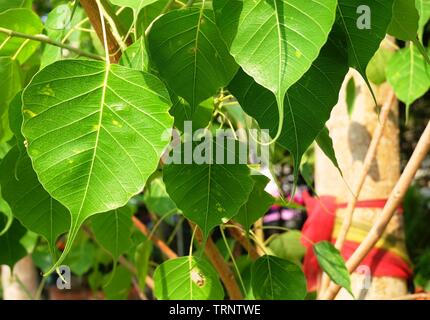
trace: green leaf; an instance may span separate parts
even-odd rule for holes
[[[415,0],[415,4],[416,8],[418,11],[419,15],[418,30],[418,34],[420,38],[422,38],[424,31],[426,25],[430,19],[430,0]]]
[[[120,62],[121,65],[137,70],[144,71],[148,71],[148,56],[146,50],[144,37],[142,36],[135,42],[124,51],[121,57]]]
[[[171,114],[174,118],[174,125],[179,131],[184,131],[184,121],[191,121],[194,129],[204,128],[208,126],[208,125],[212,119],[213,112],[215,107],[214,104],[214,98],[212,97],[202,102],[195,108],[194,114],[191,107],[183,98],[177,97],[172,97],[173,105],[170,111]]]
[[[231,53],[237,62],[247,74],[253,77],[256,82],[275,94],[279,112],[279,124],[275,140],[280,136],[283,125],[284,115],[284,98],[288,89],[304,75],[318,55],[327,38],[335,20],[337,0],[316,0],[312,1],[294,0],[259,0],[255,1],[233,0],[218,0],[213,3],[218,25]]]
[[[331,161],[339,171],[341,175],[342,173],[337,160],[332,140],[329,134],[329,131],[327,127],[324,127],[319,134],[316,139],[316,141],[318,145],[324,153]]]
[[[22,103],[21,99],[22,95],[22,91],[17,93],[9,105],[9,111],[8,109],[9,117],[9,125],[10,129],[15,137],[16,141],[16,145],[21,153],[26,153],[25,144],[25,140],[21,132],[22,123],[23,123],[22,107]]]
[[[170,103],[167,91],[162,83],[154,76],[117,65],[106,66],[104,62],[75,60],[65,60],[51,64],[37,74],[23,93],[23,106],[24,122],[22,131],[28,142],[28,151],[35,170],[42,185],[52,196],[69,209],[71,216],[71,226],[65,250],[54,268],[59,264],[68,252],[80,226],[87,218],[97,213],[110,211],[125,205],[131,197],[141,191],[147,179],[157,167],[160,157],[168,142],[162,140],[162,134],[172,126],[173,120],[168,113]]]
[[[170,197],[166,191],[165,184],[161,178],[155,178],[150,182],[145,190],[143,199],[145,204],[149,211],[161,217],[162,217],[168,214],[173,214],[180,211],[179,210],[174,202]]]
[[[285,259],[294,262],[299,265],[300,265],[307,249],[302,245],[301,240],[301,232],[296,230],[292,230],[275,236],[269,243],[269,247],[277,257]]]
[[[1,220],[5,217],[4,224],[0,229],[0,236],[1,236],[6,233],[12,224],[13,220],[13,217],[12,212],[8,204],[2,197],[1,192],[1,187],[0,190],[0,212],[2,216],[0,219]]]
[[[263,216],[274,202],[274,198],[264,190],[270,180],[266,177],[262,175],[253,175],[252,177],[255,183],[252,191],[247,202],[241,207],[238,214],[233,218],[238,222],[244,226],[247,230],[251,227],[253,223]]]
[[[188,256],[175,259],[168,260],[157,267],[154,274],[154,293],[157,299],[162,300],[220,300],[224,298],[224,292],[217,273],[212,266],[205,260]]]
[[[306,280],[300,266],[292,262],[274,256],[266,255],[255,261],[252,267],[252,287],[254,296],[258,299],[267,300],[303,300],[306,295]]]
[[[144,290],[146,283],[146,278],[148,274],[150,260],[153,250],[153,245],[151,240],[147,239],[137,246],[135,254],[135,263],[137,271],[137,277],[140,289]]]
[[[227,164],[227,161],[220,161],[225,164],[217,164],[215,150],[218,149],[215,143],[209,143],[207,153],[213,157],[205,164],[198,164],[194,160],[192,164],[170,164],[165,166],[163,176],[167,191],[169,195],[186,217],[198,225],[202,230],[204,236],[206,239],[211,230],[216,226],[235,216],[247,200],[253,188],[254,182],[250,175],[250,170],[247,165],[239,163],[239,158],[235,159],[234,164]],[[224,149],[224,156],[227,157],[227,153],[232,151]],[[234,148],[238,151],[239,147],[237,143]],[[196,146],[194,153],[198,150]],[[226,147],[227,143],[222,147]]]
[[[175,94],[185,99],[190,105],[193,112],[199,103],[216,94],[219,88],[227,85],[233,77],[237,70],[237,66],[230,54],[215,25],[213,12],[208,9],[204,9],[203,4],[200,9],[195,7],[182,10],[171,11],[157,19],[153,24],[148,35],[148,46],[151,58],[163,78]]]
[[[393,13],[392,20],[389,26],[388,31],[389,34],[399,39],[407,41],[407,40],[411,40],[411,41],[416,39],[419,25],[419,15],[413,0],[394,0],[393,7]]]
[[[21,242],[21,239],[26,235],[26,229],[17,221],[19,220],[14,220],[12,224],[6,233],[0,236],[0,265],[5,264],[12,268],[19,260],[27,255],[27,251]],[[3,229],[4,225],[3,223],[0,229]]]
[[[58,237],[66,231],[70,225],[70,220],[68,210],[62,205],[51,197],[45,190],[40,183],[32,167],[31,162],[26,153],[21,153],[15,145],[9,152],[0,165],[0,181],[3,197],[9,204],[13,214],[25,227],[34,232],[43,236],[48,242],[52,253],[56,252],[56,241]]]
[[[347,38],[347,48],[349,65],[354,68],[366,79],[366,69],[369,62],[379,47],[386,35],[387,29],[390,23],[392,15],[392,4],[394,0],[339,0],[337,24],[341,26]],[[357,27],[357,22],[360,17],[357,13],[357,8],[363,5],[369,7],[370,11],[371,24],[370,29],[361,29]]]
[[[22,83],[21,74],[18,63],[8,57],[0,57],[0,115],[1,119],[0,126],[0,142],[4,142],[10,139],[12,134],[9,127],[9,121],[8,116],[9,110],[9,105],[11,101],[14,97],[21,89]]]
[[[48,15],[45,24],[45,28],[49,37],[54,40],[61,42],[64,36],[66,31],[70,30],[70,27],[75,24],[71,21],[72,15],[72,10],[70,6],[66,4],[55,7]],[[45,45],[41,59],[41,68],[42,68],[58,60],[61,60],[63,56],[63,49],[56,46],[49,45]]]
[[[114,275],[108,273],[107,277],[111,281],[104,288],[105,298],[108,300],[125,300],[128,298],[132,283],[132,276],[129,270],[122,266],[119,266],[115,271]]]
[[[285,126],[278,141],[278,143],[289,150],[293,154],[296,176],[303,155],[319,134],[329,117],[332,109],[338,101],[338,95],[348,69],[346,57],[343,50],[338,43],[330,40],[323,48],[319,57],[304,76],[294,85],[288,91],[285,98],[286,111],[284,115]],[[269,129],[271,137],[275,136],[277,126],[276,109],[276,100],[270,91],[257,84],[254,80],[240,70],[229,86],[229,89],[239,102],[245,112],[258,121],[260,128]]]
[[[69,266],[72,272],[78,276],[82,276],[86,273],[93,267],[96,257],[97,248],[93,242],[92,243],[86,234],[80,233],[77,239],[74,243],[73,248],[70,253],[64,261],[64,264]]]
[[[345,262],[340,253],[331,243],[326,241],[322,241],[314,245],[313,249],[318,260],[319,264],[324,272],[328,275],[333,282],[345,288],[352,295],[350,276],[348,271],[345,265]]]
[[[105,213],[94,216],[91,220],[91,224],[94,235],[98,243],[111,254],[116,262],[120,255],[126,252],[133,244],[131,240],[132,228],[133,224],[132,223],[131,217],[133,213],[129,207],[126,206],[121,208]]]
[[[382,47],[380,47],[370,61],[368,65],[366,70],[366,74],[369,80],[376,85],[380,85],[386,81],[386,69],[389,62],[394,54],[394,51],[389,50]]]
[[[16,8],[24,8],[31,9],[32,4],[32,0],[0,0],[0,12],[7,11],[5,10]]]
[[[411,43],[409,48],[404,48],[399,50],[394,54],[387,67],[387,80],[393,88],[398,98],[406,104],[407,112],[408,113],[410,105],[416,100],[425,94],[430,89],[430,76],[427,63],[417,49],[414,44]]]
[[[23,8],[19,8],[15,9],[10,9],[0,13],[0,27],[6,28],[15,31],[31,35],[40,34],[43,29],[43,25],[41,22],[39,17],[31,10]],[[5,41],[9,37],[5,34],[0,32],[0,44],[2,44],[0,51],[0,56],[10,56],[12,57],[16,55],[16,59],[21,63],[25,62],[36,50],[41,43],[37,41],[28,41],[25,39],[15,37]]]

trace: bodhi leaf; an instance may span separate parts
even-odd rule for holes
[[[388,62],[389,62],[394,54],[394,52],[381,46],[370,61],[368,65],[366,70],[366,74],[369,80],[376,85],[380,85],[386,81],[386,70]]]
[[[19,260],[27,255],[27,250],[21,242],[22,238],[26,236],[26,229],[15,219],[10,227],[7,232],[0,237],[0,248],[3,248],[0,251],[0,265],[8,265],[11,269]],[[4,224],[0,223],[0,229],[3,229]]]
[[[127,206],[105,213],[94,216],[91,220],[91,224],[94,235],[98,243],[111,254],[116,262],[120,255],[127,251],[133,244],[131,240],[132,228],[132,219],[131,221],[132,212],[129,207]]]
[[[7,232],[13,221],[13,217],[12,212],[7,202],[2,198],[1,193],[1,187],[0,189],[0,219],[1,221],[4,217],[5,219],[3,224],[0,228],[0,236],[1,236]]]
[[[179,211],[175,204],[166,191],[165,184],[161,178],[155,178],[150,181],[145,190],[143,199],[145,204],[149,211],[159,216],[164,218],[168,215],[173,214]]]
[[[409,108],[412,103],[427,92],[430,87],[430,81],[429,66],[416,48],[414,44],[411,43],[409,47],[401,49],[395,53],[388,64],[386,72],[388,81],[393,88],[398,98],[406,104],[407,114],[409,114]]]
[[[424,30],[424,29],[430,18],[430,0],[415,0],[415,5],[417,9],[419,14],[418,33],[420,38],[422,38]]]
[[[238,222],[244,226],[247,230],[251,227],[253,223],[263,216],[274,202],[274,198],[264,190],[270,180],[266,176],[262,175],[254,175],[252,177],[255,183],[252,191],[247,202],[241,207],[238,214],[233,218]]]
[[[204,237],[207,238],[211,230],[216,226],[235,216],[248,199],[253,187],[254,182],[250,175],[250,170],[246,164],[241,164],[234,153],[234,161],[228,161],[224,158],[230,157],[232,153],[239,149],[239,145],[235,143],[235,150],[223,149],[231,143],[227,143],[221,147],[216,143],[207,143],[207,139],[198,146],[194,148],[194,156],[199,151],[199,147],[207,147],[204,154],[209,155],[201,165],[194,161],[190,164],[185,161],[180,164],[169,164],[164,167],[163,176],[167,191],[171,198],[186,217],[198,225],[201,229]],[[219,152],[224,153],[223,161],[219,161]],[[184,147],[185,150],[187,147],[186,143]]]
[[[192,121],[193,128],[206,128],[212,119],[215,106],[214,103],[214,98],[212,97],[198,104],[195,108],[195,112],[193,114],[191,107],[183,98],[177,97],[172,97],[173,105],[170,111],[171,114],[174,118],[174,124],[177,129],[183,132],[184,128],[185,121]]]
[[[157,19],[153,24],[148,35],[148,46],[151,57],[161,75],[175,94],[185,99],[190,105],[193,112],[199,103],[216,94],[219,88],[227,85],[236,73],[237,67],[218,31],[214,21],[213,11],[204,8],[203,3],[200,8],[192,8],[171,11]]]
[[[326,241],[322,241],[314,245],[313,249],[318,260],[318,262],[324,272],[329,276],[332,281],[340,286],[345,287],[352,296],[351,283],[349,273],[345,265],[345,261],[344,260],[337,249],[331,243]]]
[[[218,26],[235,60],[247,74],[254,78],[257,83],[274,93],[278,107],[279,121],[278,129],[274,139],[278,139],[282,132],[284,113],[285,94],[292,85],[304,75],[318,55],[327,38],[335,20],[337,0],[315,0],[311,1],[295,0],[258,0],[254,1],[242,0],[218,0],[213,3]]]
[[[5,10],[4,12],[0,13],[0,27],[27,34],[32,35],[41,33],[43,29],[43,25],[40,20],[39,16],[29,9],[21,8]],[[16,58],[21,63],[25,62],[35,51],[41,43],[37,41],[29,41],[25,39],[14,37],[6,41],[8,37],[5,33],[0,33],[0,44],[2,44],[0,51],[0,56],[8,56]]]
[[[267,300],[303,300],[306,295],[306,280],[300,266],[292,262],[274,256],[266,255],[259,258],[252,266],[252,287],[254,296],[258,299]]]
[[[392,18],[391,22],[388,29],[388,33],[393,36],[399,39],[407,41],[408,40],[415,40],[417,36],[419,19],[419,15],[417,9],[416,9],[414,0],[394,0]]]
[[[343,29],[347,39],[347,48],[349,65],[357,70],[367,82],[366,71],[367,65],[379,47],[386,35],[387,29],[390,23],[392,15],[392,4],[394,0],[339,0],[337,23]],[[356,12],[359,7],[366,8],[362,16]]]
[[[163,132],[172,126],[173,120],[168,112],[171,103],[167,91],[162,83],[154,76],[117,65],[107,65],[101,61],[63,60],[52,64],[37,73],[23,93],[23,108],[24,120],[22,131],[28,142],[28,152],[39,179],[44,187],[52,196],[69,209],[71,216],[71,226],[67,243],[62,256],[54,267],[61,263],[67,254],[82,223],[89,217],[97,213],[109,211],[124,206],[131,197],[141,191],[147,179],[157,167],[160,157],[168,142],[162,140]]]
[[[148,58],[145,45],[145,40],[143,36],[135,42],[124,51],[121,57],[120,62],[121,65],[134,69],[142,71],[147,71],[148,67]]]
[[[292,230],[282,234],[278,234],[271,240],[269,244],[269,248],[273,251],[275,255],[281,258],[294,262],[299,265],[301,265],[301,262],[306,252],[306,249],[303,245],[301,241],[301,232],[297,230]]]
[[[162,300],[220,300],[224,298],[224,291],[217,274],[213,267],[205,260],[194,257],[188,256],[169,260],[158,266],[154,274],[154,293],[157,299]]]
[[[153,249],[153,245],[151,240],[146,239],[136,247],[135,256],[134,254],[136,268],[137,270],[137,275],[139,286],[143,291],[146,284],[146,278],[148,274],[149,264]]]
[[[136,16],[137,16],[142,9],[146,6],[158,1],[159,0],[110,0],[111,3],[115,5],[127,7],[131,8]]]
[[[68,210],[57,201],[52,198],[48,192],[47,193],[38,180],[36,174],[33,169],[29,158],[25,152],[21,153],[15,145],[9,152],[0,165],[0,183],[2,187],[2,194],[4,198],[9,204],[13,214],[25,227],[32,231],[41,235],[47,240],[51,250],[51,254],[55,252],[55,244],[58,237],[66,231],[70,225],[70,220]]]
[[[302,156],[320,133],[329,117],[332,109],[337,104],[339,92],[348,69],[346,57],[339,44],[335,43],[330,40],[321,51],[320,55],[305,75],[289,89],[285,97],[286,111],[284,115],[284,121],[285,125],[277,142],[293,154],[295,167],[299,169]],[[276,134],[277,121],[276,116],[276,100],[270,91],[259,85],[250,77],[240,70],[229,86],[229,89],[239,102],[244,111],[258,121],[260,128],[268,128],[272,137]],[[298,169],[294,173],[298,175]]]
[[[319,134],[316,139],[317,144],[324,153],[331,161],[339,171],[342,176],[342,173],[338,163],[333,145],[333,142],[329,134],[329,131],[327,127],[324,127]]]

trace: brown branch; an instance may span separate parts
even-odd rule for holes
[[[378,218],[364,240],[361,243],[346,263],[347,269],[351,274],[358,266],[376,244],[383,234],[388,224],[400,205],[417,172],[430,149],[430,121],[429,121],[406,167],[391,193],[387,202]],[[341,287],[333,283],[332,283],[324,294],[323,299],[334,299]]]
[[[148,229],[145,224],[142,223],[137,217],[133,216],[132,219],[133,223],[138,230],[152,241],[169,259],[174,259],[178,257],[176,253],[163,241],[156,236],[150,233]]]
[[[430,293],[414,293],[416,294],[411,294],[398,297],[390,299],[393,300],[430,300]]]
[[[382,107],[379,118],[379,122],[375,130],[364,160],[362,169],[355,183],[352,197],[348,203],[340,230],[335,243],[335,247],[341,252],[349,230],[351,226],[355,209],[362,189],[376,155],[379,144],[381,140],[395,99],[394,91],[391,91],[389,97]],[[321,283],[320,289],[322,296],[330,283],[330,279],[324,272]]]
[[[257,260],[260,256],[256,249],[249,240],[249,239],[245,237],[244,232],[235,227],[231,228],[229,228],[229,231],[233,238],[248,252],[250,257],[253,261]],[[238,225],[230,221],[229,223],[234,225]]]
[[[226,262],[221,254],[215,244],[210,237],[206,240],[205,249],[205,253],[217,271],[226,289],[231,300],[242,300],[243,298],[241,291],[238,285],[233,272]],[[196,239],[201,245],[203,242],[203,236],[201,231],[198,227],[195,234]],[[196,226],[190,222],[191,227],[193,231]]]
[[[103,42],[103,32],[101,22],[100,15],[98,7],[97,2],[93,0],[79,0],[86,13],[92,26],[101,42]],[[118,62],[121,56],[121,52],[120,47],[115,38],[112,32],[109,28],[106,28],[106,34],[109,54],[110,58],[110,62],[114,63]]]

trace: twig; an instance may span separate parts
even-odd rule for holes
[[[241,291],[238,285],[233,272],[226,262],[211,238],[208,238],[205,243],[205,253],[217,271],[226,289],[231,300],[242,300],[243,298]],[[195,235],[196,239],[200,244],[204,243],[202,232],[198,227]],[[190,222],[192,229],[196,226]]]
[[[133,274],[134,274],[136,277],[138,273],[136,267],[129,261],[123,256],[121,256],[118,258],[118,262]],[[152,291],[154,288],[154,284],[153,279],[149,276],[147,275],[145,279],[145,282],[149,289],[150,288]]]
[[[99,39],[103,42],[103,30],[99,13],[99,9],[96,1],[92,0],[79,0],[86,13],[88,17],[90,22],[94,29]],[[110,62],[114,63],[118,62],[121,56],[121,51],[119,46],[112,32],[109,28],[106,28],[106,35],[108,47],[108,50],[110,58]]]
[[[395,97],[394,91],[391,91],[388,98],[382,107],[379,117],[379,121],[375,130],[364,160],[362,169],[355,183],[354,188],[352,191],[352,197],[348,203],[340,230],[335,243],[335,247],[341,252],[353,219],[354,211],[362,189],[376,155],[377,150],[385,129]],[[330,278],[324,273],[322,278],[320,290],[322,295],[329,285],[330,283]]]
[[[99,55],[87,52],[80,49],[49,38],[45,35],[39,34],[41,35],[32,35],[19,32],[11,30],[6,28],[0,27],[0,33],[4,33],[9,37],[24,38],[22,39],[32,40],[45,43],[65,49],[66,49],[79,55],[82,56],[98,60],[103,60],[103,57],[99,56]]]
[[[156,236],[155,235],[151,235],[148,229],[137,217],[133,216],[132,220],[137,229],[141,232],[153,242],[169,259],[173,259],[178,257],[176,253],[163,241]]]
[[[353,272],[376,244],[383,234],[388,224],[398,208],[414,178],[415,175],[429,151],[430,149],[430,121],[429,121],[406,167],[391,193],[382,211],[364,240],[362,242],[346,263],[347,268],[350,273]],[[340,286],[332,283],[327,290],[322,299],[333,299],[340,290]]]
[[[229,228],[229,231],[232,236],[249,254],[249,255],[252,260],[257,260],[260,256],[256,249],[245,236],[244,233],[237,228]],[[235,224],[231,222],[230,222],[230,224]]]

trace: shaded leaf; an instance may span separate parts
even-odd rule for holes
[[[26,235],[26,229],[17,221],[19,220],[14,220],[11,225],[7,232],[0,237],[0,248],[3,250],[0,250],[0,265],[4,264],[12,268],[19,260],[27,255],[27,251],[21,242],[21,239]],[[0,229],[4,229],[4,224],[0,225]]]
[[[219,88],[227,85],[237,71],[237,66],[229,53],[225,44],[221,38],[215,24],[213,12],[202,5],[200,9],[195,7],[171,11],[157,19],[153,24],[148,35],[148,45],[151,58],[163,78],[177,95],[185,99],[190,105],[193,113],[199,103],[216,94]]]
[[[303,300],[306,295],[306,280],[300,266],[292,262],[273,256],[265,255],[256,260],[252,267],[252,287],[254,296],[258,299],[269,300]]]
[[[144,37],[142,36],[124,51],[121,57],[120,62],[121,65],[137,70],[143,71],[147,71],[148,67],[148,56],[146,50]]]
[[[128,298],[132,283],[132,276],[129,270],[122,266],[119,266],[115,271],[114,275],[108,274],[106,278],[110,279],[109,283],[104,287],[105,298],[108,300],[125,300]]]
[[[300,265],[301,261],[305,255],[306,249],[302,244],[301,239],[301,232],[296,230],[293,230],[280,234],[274,237],[269,243],[269,247],[277,257],[285,259],[296,263]]]
[[[418,30],[419,15],[413,0],[394,0],[392,20],[389,26],[388,31],[389,34],[399,39],[407,41],[416,39]]]

